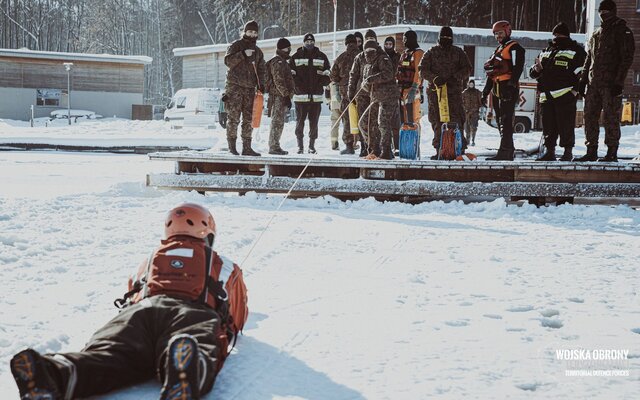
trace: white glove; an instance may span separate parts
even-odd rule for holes
[[[330,76],[330,70],[325,70],[324,72],[323,70],[323,75],[326,76]]]
[[[255,51],[256,50],[250,49],[245,49],[244,52],[247,57],[251,57]]]
[[[296,71],[295,70],[291,70],[291,73],[294,77],[296,75]]]

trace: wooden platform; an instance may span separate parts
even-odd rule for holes
[[[640,198],[640,165],[629,163],[612,163],[540,162],[521,160],[508,162],[496,161],[476,161],[470,162],[418,160],[369,161],[352,156],[344,157],[315,157],[292,192],[292,196],[308,196],[333,195],[339,197],[358,197],[375,196],[387,198],[407,198],[414,197],[429,198],[483,196],[515,198],[536,198],[540,199],[586,197],[621,198]],[[235,156],[224,153],[183,151],[171,153],[151,153],[149,159],[176,162],[175,174],[149,174],[146,185],[166,189],[229,192],[260,192],[287,193],[311,156],[265,156],[261,157]]]

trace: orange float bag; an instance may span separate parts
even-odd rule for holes
[[[261,123],[261,119],[263,111],[264,101],[264,97],[263,92],[257,91],[254,97],[253,105],[252,118],[252,128],[259,128]]]

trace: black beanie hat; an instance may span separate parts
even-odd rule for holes
[[[453,39],[453,33],[451,28],[447,26],[443,26],[440,31],[439,36],[439,38],[445,37]]]
[[[291,44],[289,40],[285,38],[280,38],[277,43],[277,49],[284,49],[288,47],[291,47]]]
[[[387,38],[386,36],[384,43],[391,42],[395,47],[395,38],[392,36],[388,36]]]
[[[364,38],[362,34],[363,33],[358,32],[355,32],[354,35],[356,38],[360,38],[362,42],[364,42]]]
[[[417,41],[417,34],[416,32],[412,30],[408,30],[402,35],[408,39],[409,40]]]
[[[368,49],[376,49],[378,46],[377,42],[374,40],[368,40],[364,45],[364,49],[365,51]]]
[[[304,42],[308,40],[313,40],[315,43],[315,38],[313,34],[311,33],[306,33],[304,37],[303,42]]]
[[[553,28],[552,33],[553,35],[558,34],[569,37],[570,35],[569,27],[564,22],[560,22]]]
[[[357,43],[356,36],[353,34],[347,34],[344,41],[345,45],[347,45],[351,43],[355,44]]]
[[[366,38],[370,38],[372,37],[376,39],[377,41],[377,36],[373,30],[369,29],[370,30],[367,30],[364,36]]]
[[[603,0],[600,4],[598,10],[599,11],[605,11],[603,10],[610,11],[616,11],[617,7],[615,2],[612,0]]]
[[[254,20],[250,20],[252,21],[247,22],[244,27],[244,32],[251,30],[258,32],[259,28],[259,27],[258,23]]]

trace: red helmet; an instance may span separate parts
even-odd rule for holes
[[[205,239],[209,238],[211,243],[216,234],[216,225],[213,217],[209,210],[202,206],[192,203],[184,203],[172,209],[167,215],[165,223],[165,238],[169,238],[178,235],[185,235],[201,239]],[[208,236],[213,234],[213,238]]]
[[[511,36],[511,27],[509,22],[505,20],[501,20],[503,21],[498,21],[493,24],[492,30],[494,34],[499,31],[504,30],[508,38],[509,37]]]

